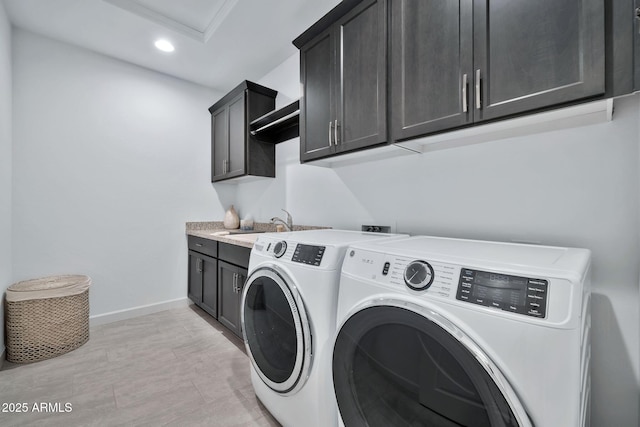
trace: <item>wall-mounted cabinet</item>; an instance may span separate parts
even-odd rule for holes
[[[273,110],[275,106],[276,91],[248,81],[244,81],[225,96],[208,109],[211,113],[212,141],[212,182],[215,182],[248,176],[275,177],[275,147],[271,144],[258,140],[250,131],[250,122]]]
[[[497,119],[600,95],[605,92],[604,31],[604,3],[599,0],[543,0],[531,2],[490,2],[485,0],[421,1],[398,0],[390,3],[391,71],[391,140],[397,141],[474,123]]]
[[[300,101],[300,157],[302,162],[331,156],[385,143],[387,139],[386,114],[387,71],[387,35],[386,0],[365,0],[356,5],[354,1],[344,2],[293,42],[300,50],[302,93]]]
[[[302,94],[300,102],[300,157],[302,162],[333,162],[338,154],[358,155],[365,148],[406,142],[452,130],[529,115],[627,94],[640,88],[640,17],[635,16],[640,0],[543,0],[528,2],[477,0],[424,1],[344,0],[293,42],[300,50]]]

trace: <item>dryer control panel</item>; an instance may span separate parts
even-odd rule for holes
[[[477,270],[463,267],[461,269],[456,299],[472,303],[539,318],[546,317],[548,281],[543,279],[530,278]]]

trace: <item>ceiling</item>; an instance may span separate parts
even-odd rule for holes
[[[57,40],[85,48],[167,74],[226,92],[245,79],[257,80],[297,51],[290,42],[335,6],[340,0],[80,0],[4,0],[7,13],[13,25]],[[177,49],[171,53],[164,53],[156,49],[153,44],[159,38],[170,40]]]

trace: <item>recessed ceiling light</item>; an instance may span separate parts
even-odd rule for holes
[[[155,47],[160,50],[164,52],[173,52],[175,49],[172,43],[167,40],[163,39],[160,39],[155,42]]]

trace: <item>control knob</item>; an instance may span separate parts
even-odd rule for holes
[[[427,261],[417,260],[409,263],[404,272],[404,281],[408,287],[414,290],[425,290],[430,287],[434,279],[434,272],[432,267]]]
[[[287,248],[287,245],[285,241],[280,241],[275,244],[274,249],[274,255],[277,259],[278,258],[282,257],[285,253]]]

